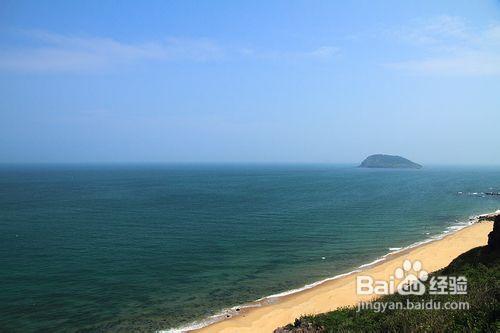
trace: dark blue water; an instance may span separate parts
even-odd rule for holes
[[[428,168],[421,170],[368,170],[345,166],[315,165],[193,165],[107,166],[0,166],[0,331],[149,331],[168,328],[213,314],[222,308],[243,303],[351,270],[388,252],[388,247],[403,247],[441,232],[458,221],[466,220],[470,215],[500,209],[500,198],[460,195],[456,192],[479,192],[500,189],[500,168]]]

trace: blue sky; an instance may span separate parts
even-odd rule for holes
[[[127,1],[4,1],[0,2],[0,162],[357,162],[373,152],[399,154],[423,163],[468,164],[500,164],[498,131],[500,120],[500,1],[492,1],[316,1],[150,1],[143,3]]]

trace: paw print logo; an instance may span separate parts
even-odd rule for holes
[[[426,287],[423,282],[427,281],[428,277],[428,272],[422,269],[422,263],[417,260],[412,263],[410,260],[405,260],[403,263],[403,267],[399,267],[395,270],[394,275],[396,279],[400,280],[397,286],[397,290],[399,294],[406,295],[424,295]]]

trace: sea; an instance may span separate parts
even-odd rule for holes
[[[471,216],[500,209],[500,196],[485,194],[500,191],[500,167],[479,167],[428,166],[419,170],[362,169],[352,165],[308,164],[112,164],[36,165],[0,165],[0,332],[150,332],[200,326],[252,301],[294,292],[308,285],[349,272],[381,258],[388,253],[443,235],[467,224]]]

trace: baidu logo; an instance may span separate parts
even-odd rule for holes
[[[466,294],[467,286],[467,281],[465,277],[434,276],[430,277],[428,272],[423,269],[422,263],[418,260],[413,261],[406,259],[403,262],[401,267],[396,268],[393,274],[389,276],[389,280],[377,280],[368,275],[363,275],[357,276],[356,285],[358,295],[388,295],[396,292],[402,295],[421,295],[425,294],[427,288],[425,282],[429,280],[429,285],[428,290],[429,294]]]

